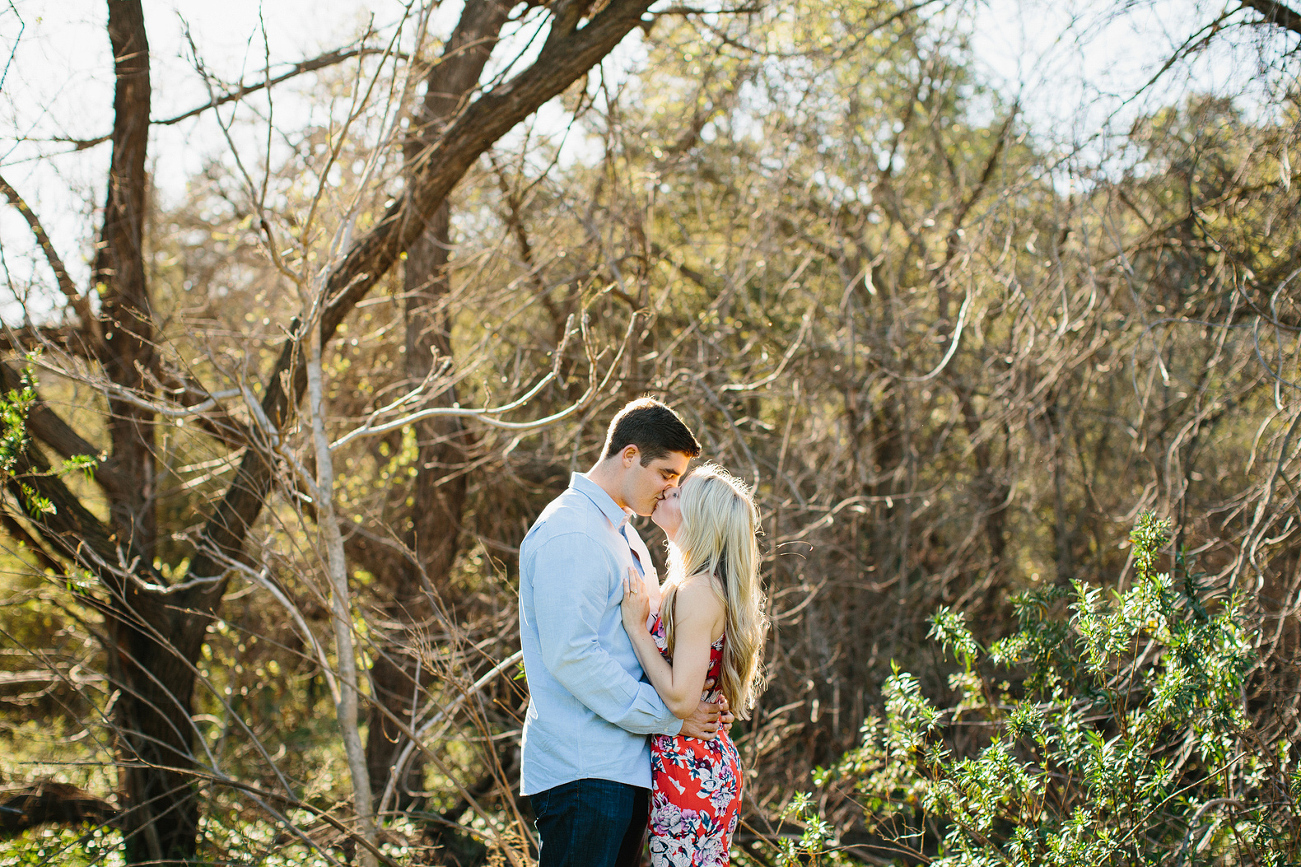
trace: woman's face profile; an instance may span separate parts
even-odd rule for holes
[[[663,496],[657,502],[651,516],[653,522],[664,530],[669,540],[674,540],[682,523],[682,515],[680,505],[681,488],[673,487],[664,492]]]

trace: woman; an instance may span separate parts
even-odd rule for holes
[[[661,499],[651,517],[669,538],[669,565],[660,612],[647,629],[651,605],[635,573],[626,581],[622,609],[623,622],[648,678],[673,713],[684,720],[696,709],[708,677],[717,684],[706,700],[714,700],[720,692],[736,715],[746,717],[757,692],[758,663],[767,627],[762,590],[759,585],[758,515],[749,490],[741,481],[715,465],[703,465]],[[737,751],[725,730],[711,741],[664,735],[652,736],[651,859],[653,867],[728,864],[730,839],[737,825],[741,792],[741,773]]]

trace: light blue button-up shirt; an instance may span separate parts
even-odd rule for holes
[[[522,649],[530,696],[523,732],[520,790],[527,796],[581,778],[598,778],[649,788],[651,783],[648,733],[678,734],[682,726],[646,679],[622,623],[623,577],[634,564],[629,541],[621,533],[629,517],[600,486],[575,472],[567,490],[547,506],[527,534],[520,548],[520,613]]]

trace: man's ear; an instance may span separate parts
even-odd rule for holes
[[[640,449],[634,444],[629,444],[621,451],[620,455],[623,461],[625,468],[631,467],[633,463],[640,459]]]

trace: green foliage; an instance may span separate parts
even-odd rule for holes
[[[211,819],[204,819],[205,863],[236,863],[257,864],[263,867],[323,867],[348,861],[338,846],[321,848],[285,831],[281,825],[239,817],[230,828],[217,826]],[[0,841],[0,867],[119,867],[124,864],[120,831],[102,826],[86,825],[81,827],[31,829],[10,840]],[[413,858],[430,858],[431,847],[420,843],[420,830],[411,821],[401,820],[393,823],[381,845],[381,853],[396,863],[412,863]],[[313,816],[305,814],[292,817],[300,827],[309,827]],[[413,863],[429,863],[421,859]]]
[[[13,479],[20,456],[27,447],[26,418],[35,398],[29,372],[25,371],[22,378],[22,388],[12,389],[0,396],[0,483]],[[39,512],[50,507],[29,486],[20,483],[23,494],[29,508]]]
[[[29,381],[24,376],[24,387],[20,389],[12,389],[0,399],[0,469],[7,475],[11,475],[18,456],[27,444],[25,425],[27,413],[35,399],[35,394]]]
[[[834,831],[818,812],[817,805],[806,792],[795,794],[780,813],[777,837],[777,862],[780,867],[791,867],[798,864],[813,865],[825,863],[838,864],[843,862],[831,848],[834,844]],[[800,829],[799,835],[782,833],[788,821]]]
[[[0,843],[0,867],[45,867],[56,864],[68,867],[115,867],[123,863],[120,832],[105,827],[88,825],[81,828],[39,828],[28,831],[11,840]]]
[[[38,514],[52,511],[53,506],[34,489],[20,478],[14,479],[20,457],[29,444],[26,428],[27,416],[36,400],[31,368],[23,370],[20,388],[9,390],[0,397],[0,483],[6,483],[12,479],[16,480],[26,507],[31,513]],[[51,472],[57,476],[76,471],[92,473],[95,462],[94,457],[78,455],[64,461]]]
[[[815,775],[817,785],[846,782],[862,807],[871,831],[947,867],[1008,863],[1045,865],[1185,863],[1294,863],[1300,851],[1297,793],[1286,744],[1271,748],[1257,737],[1246,716],[1242,695],[1243,678],[1253,660],[1252,636],[1243,625],[1238,598],[1216,599],[1202,591],[1185,557],[1176,558],[1176,574],[1157,571],[1158,554],[1168,538],[1168,525],[1148,513],[1132,532],[1134,579],[1129,589],[1108,591],[1078,582],[1071,600],[1062,590],[1030,591],[1013,599],[1020,629],[982,652],[960,614],[943,608],[932,618],[932,633],[963,667],[950,681],[957,701],[942,709],[923,696],[916,678],[897,669],[884,686],[884,717],[867,719],[861,741],[835,768]],[[996,665],[1012,670],[1017,685],[989,678]]]

